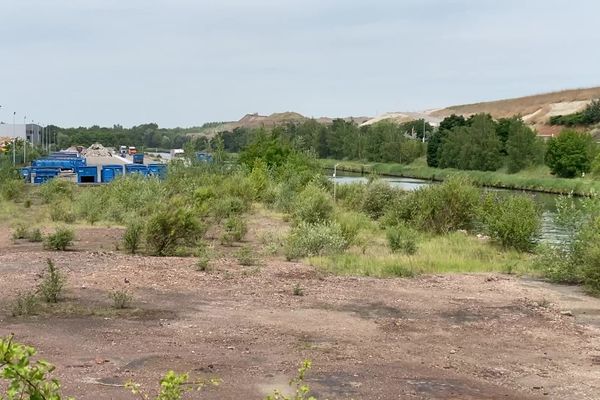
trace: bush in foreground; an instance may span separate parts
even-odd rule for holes
[[[390,249],[394,252],[401,252],[407,255],[414,255],[417,251],[417,232],[402,223],[401,225],[394,226],[387,229],[386,234],[387,239]]]
[[[202,227],[193,214],[191,210],[183,207],[170,207],[159,211],[150,216],[147,222],[145,234],[146,249],[153,255],[162,256],[173,255],[180,243],[191,245],[197,242],[203,232]]]
[[[73,230],[64,227],[60,227],[56,229],[55,233],[48,235],[45,240],[45,247],[52,250],[61,251],[65,251],[72,243],[75,237]]]
[[[345,249],[347,245],[340,225],[336,223],[330,223],[310,224],[303,222],[293,228],[287,239],[285,246],[285,255],[288,260],[298,259],[300,258],[321,255],[326,255],[338,253]]]
[[[57,269],[52,260],[48,259],[47,262],[47,268],[38,287],[39,292],[46,302],[51,303],[57,303],[62,296],[63,290],[66,283],[66,278],[64,274]]]

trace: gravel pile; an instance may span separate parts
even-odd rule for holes
[[[110,157],[112,156],[111,152],[102,145],[98,143],[96,143],[92,145],[86,150],[85,149],[85,154],[86,156],[97,157]]]

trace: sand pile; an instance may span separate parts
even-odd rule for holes
[[[95,143],[90,146],[86,151],[85,149],[85,154],[86,156],[97,157],[110,157],[112,156],[111,152],[102,145],[98,143]]]

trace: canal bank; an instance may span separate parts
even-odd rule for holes
[[[453,169],[440,169],[427,167],[422,159],[408,165],[385,163],[364,163],[352,161],[345,161],[322,159],[321,163],[324,168],[333,170],[335,166],[338,171],[352,172],[364,175],[375,174],[383,176],[421,179],[431,181],[443,181],[453,176],[465,176],[480,186],[514,190],[524,190],[536,192],[556,194],[567,194],[572,193],[578,196],[589,196],[594,193],[600,193],[600,181],[590,178],[579,178],[567,179],[544,175],[541,169],[526,171],[514,174],[488,171],[465,171]]]

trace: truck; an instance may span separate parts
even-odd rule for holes
[[[135,146],[129,146],[128,150],[128,154],[131,155],[136,154],[137,152],[137,150]]]
[[[171,149],[170,152],[171,159],[181,158],[184,157],[185,153],[183,149]]]
[[[125,157],[127,155],[128,151],[128,148],[129,147],[121,145],[119,149],[119,153],[121,157]]]

